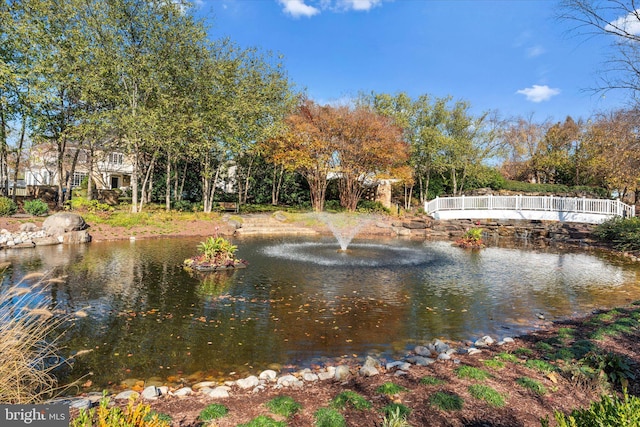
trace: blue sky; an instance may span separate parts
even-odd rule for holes
[[[252,46],[284,55],[284,63],[291,80],[317,102],[328,103],[355,96],[359,91],[396,93],[403,91],[414,97],[425,94],[469,100],[475,112],[498,110],[503,116],[530,115],[540,121],[549,118],[562,121],[566,116],[587,118],[596,112],[625,106],[622,93],[593,94],[589,89],[596,86],[599,71],[611,53],[610,41],[603,38],[587,38],[570,31],[572,23],[558,20],[557,2],[552,0],[201,0],[198,13],[208,21],[211,38],[228,37],[244,47]]]

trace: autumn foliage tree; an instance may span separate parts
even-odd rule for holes
[[[333,178],[337,179],[341,205],[349,210],[354,211],[368,184],[375,183],[377,178],[391,176],[395,168],[406,164],[408,156],[408,147],[402,139],[401,130],[388,118],[382,116],[365,107],[354,108],[346,106],[337,107],[329,106],[321,106],[309,100],[305,100],[285,121],[285,126],[278,136],[269,140],[265,145],[264,150],[271,162],[301,174],[308,182],[310,188],[312,208],[316,211],[322,211],[329,179]]]
[[[394,168],[398,168],[406,163],[408,159],[408,144],[403,141],[401,129],[393,123],[392,119],[380,115],[367,108],[363,107],[352,109],[348,107],[341,107],[334,110],[336,118],[333,139],[337,142],[336,149],[338,161],[337,177],[341,205],[350,211],[354,211],[368,184],[374,184],[379,177],[392,177]]]
[[[323,210],[329,174],[336,167],[336,142],[332,134],[333,108],[320,106],[309,100],[305,100],[298,107],[296,111],[285,119],[283,129],[277,136],[268,140],[266,151],[271,162],[277,165],[281,165],[289,170],[298,172],[306,179],[310,188],[312,209],[319,212]]]

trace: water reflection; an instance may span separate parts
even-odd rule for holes
[[[550,319],[583,313],[595,307],[609,307],[640,298],[637,266],[611,261],[602,255],[495,248],[474,252],[462,250],[444,242],[391,241],[353,241],[354,253],[338,254],[334,243],[324,239],[250,239],[239,242],[238,256],[249,261],[248,269],[207,275],[188,273],[180,264],[195,252],[198,239],[166,239],[131,242],[98,243],[80,246],[39,247],[32,250],[10,250],[0,253],[0,260],[14,263],[4,279],[4,287],[17,281],[29,271],[47,271],[67,279],[51,291],[57,308],[67,312],[86,311],[89,316],[77,320],[64,336],[68,356],[80,350],[92,350],[75,361],[73,376],[94,372],[93,381],[100,388],[129,377],[184,378],[199,371],[203,377],[264,368],[273,362],[303,364],[323,356],[361,355],[371,352],[392,355],[404,352],[408,346],[435,338],[464,339],[486,334],[497,336],[512,335],[531,327],[539,311]]]

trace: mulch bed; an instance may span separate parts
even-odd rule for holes
[[[601,394],[608,391],[598,383],[578,381],[562,371],[564,367],[577,361],[555,360],[547,350],[543,351],[538,343],[553,343],[556,351],[579,340],[589,340],[599,354],[612,353],[624,356],[635,379],[629,379],[629,394],[640,395],[640,357],[639,353],[640,330],[636,324],[629,333],[605,336],[599,340],[588,339],[595,331],[615,321],[616,317],[610,320],[596,321],[594,317],[556,322],[548,328],[517,338],[515,342],[499,346],[495,344],[476,355],[455,355],[456,361],[439,361],[427,367],[412,367],[405,376],[393,376],[393,372],[385,372],[383,367],[380,375],[366,378],[355,375],[345,382],[325,381],[306,385],[301,389],[271,389],[255,393],[234,388],[230,398],[217,400],[197,395],[184,398],[164,397],[150,403],[152,409],[172,416],[174,426],[198,426],[203,424],[197,419],[200,411],[211,403],[220,403],[229,409],[228,415],[217,420],[214,425],[222,427],[246,423],[260,415],[267,415],[290,426],[314,426],[314,413],[320,408],[330,406],[332,399],[345,390],[353,390],[373,404],[369,410],[342,409],[348,426],[382,426],[384,414],[382,408],[392,402],[403,404],[411,410],[408,421],[411,426],[472,426],[497,427],[540,426],[540,419],[548,416],[554,426],[553,411],[569,412],[573,409],[588,406],[591,402],[600,400]],[[288,419],[271,413],[264,403],[278,396],[289,396],[302,405],[302,409]],[[467,387],[473,384],[481,384],[491,387],[505,397],[505,407],[494,407],[471,396]],[[465,401],[461,410],[444,411],[433,406],[429,400],[438,391],[459,395]],[[457,377],[456,368],[464,365],[472,366],[489,372],[491,376],[484,381]],[[547,391],[543,396],[519,385],[516,380],[522,377],[528,377],[541,383]],[[488,360],[497,360],[497,356],[505,353],[517,355],[518,360],[514,362],[505,361],[505,367],[501,369],[487,367],[484,362]],[[542,372],[526,365],[526,360],[545,360],[559,369],[553,374]],[[404,387],[409,390],[390,397],[379,392],[377,388],[388,381]],[[631,305],[621,310],[618,319],[634,312],[637,320],[640,306]],[[419,381],[426,376],[432,376],[445,381],[442,385],[425,385]],[[558,341],[558,328],[574,330],[572,337]]]

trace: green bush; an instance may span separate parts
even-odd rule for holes
[[[376,391],[381,394],[393,395],[401,392],[405,392],[409,390],[408,389],[392,382],[386,382],[377,388]]]
[[[236,427],[286,427],[286,423],[284,422],[277,421],[270,417],[265,415],[261,415],[246,423],[240,424]]]
[[[463,407],[464,401],[461,397],[456,394],[449,393],[443,392],[437,392],[429,398],[429,403],[433,406],[445,411],[461,410]]]
[[[10,216],[14,214],[17,210],[17,205],[10,199],[6,197],[0,197],[0,216]]]
[[[378,213],[389,214],[390,210],[382,205],[382,203],[377,201],[360,200],[357,205],[357,212],[364,213]]]
[[[473,384],[468,387],[468,391],[474,398],[485,401],[490,405],[494,407],[503,407],[505,404],[504,396],[492,388],[484,385],[478,384]]]
[[[202,421],[206,422],[220,418],[226,416],[228,412],[228,408],[226,406],[219,404],[210,404],[200,411],[198,418]]]
[[[440,385],[445,384],[445,381],[441,379],[431,376],[426,376],[420,379],[420,384],[427,385]]]
[[[34,216],[39,216],[47,214],[49,209],[47,204],[43,201],[39,199],[35,199],[33,200],[29,200],[24,202],[23,207],[24,211]]]
[[[558,427],[595,427],[602,426],[633,427],[640,426],[640,399],[636,396],[629,396],[625,389],[622,400],[616,396],[611,397],[606,395],[602,396],[601,401],[592,403],[589,408],[583,409],[575,409],[569,416],[557,411],[554,414]],[[541,423],[543,427],[549,426],[548,419],[543,419]]]
[[[521,377],[516,380],[516,383],[523,387],[528,389],[541,396],[547,393],[546,387],[538,381],[527,377]]]
[[[491,377],[490,373],[482,369],[466,365],[464,365],[455,369],[456,375],[460,378],[466,378],[478,380],[483,380],[487,379]]]
[[[80,197],[76,197],[67,202],[72,210],[80,211],[95,212],[111,212],[115,209],[106,203],[102,203],[96,199],[88,200],[84,198]]]
[[[363,410],[371,408],[372,404],[363,397],[357,393],[350,390],[339,393],[332,401],[331,404],[333,408],[340,409],[345,409],[349,405],[357,410]]]
[[[346,421],[343,415],[334,408],[320,408],[316,411],[314,415],[315,421],[314,425],[317,427],[346,427]]]
[[[279,396],[269,401],[264,405],[272,412],[275,414],[283,416],[288,418],[300,410],[302,406],[292,398],[288,396]]]
[[[640,217],[635,217],[631,218],[613,218],[598,225],[594,231],[595,237],[601,241],[609,243],[617,250],[626,251],[636,251],[640,250]]]

